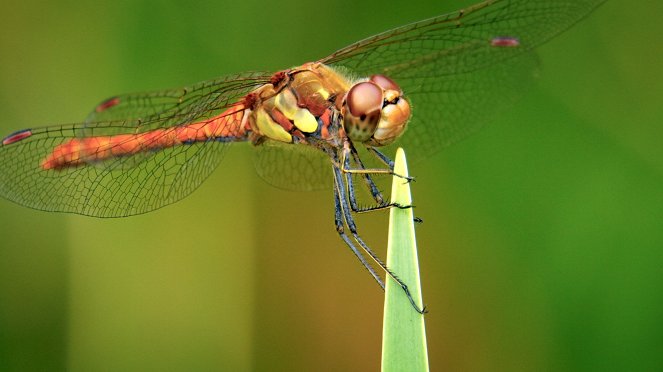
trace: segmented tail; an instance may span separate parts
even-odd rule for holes
[[[243,123],[245,110],[243,105],[238,105],[211,119],[182,126],[159,129],[137,134],[123,134],[107,136],[99,136],[83,138],[75,138],[57,146],[53,150],[42,162],[41,166],[43,170],[58,169],[82,165],[115,157],[127,156],[144,152],[210,140],[219,140],[238,141],[246,139],[248,129]]]

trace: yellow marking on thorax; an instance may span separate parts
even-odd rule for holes
[[[288,119],[293,120],[296,113],[300,109],[297,105],[297,100],[293,93],[292,93],[290,89],[285,89],[275,97],[275,105]]]
[[[298,107],[297,98],[296,98],[290,89],[285,89],[275,97],[274,104],[284,115],[288,119],[293,121],[294,125],[303,132],[308,133],[312,133],[316,131],[318,126],[317,120],[315,118],[307,109]]]
[[[257,126],[261,134],[271,139],[280,141],[288,143],[292,142],[292,136],[282,127],[273,121],[271,117],[267,114],[263,108],[259,108],[256,113],[255,120]]]
[[[299,109],[295,114],[292,120],[295,126],[303,132],[308,133],[312,133],[316,131],[318,127],[318,123],[316,119],[308,110],[304,109]]]

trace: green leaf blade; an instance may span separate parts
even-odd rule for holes
[[[382,361],[382,371],[429,371],[424,316],[414,309],[403,290],[395,280],[387,278],[386,283],[383,328]],[[414,223],[413,209],[392,208],[390,212],[389,235],[387,258],[387,266],[407,285],[412,296],[419,307],[423,307],[421,291]],[[407,166],[404,152],[400,147],[396,153],[394,171],[398,176],[393,177],[391,202],[403,205],[412,205],[410,183],[401,176],[408,176]]]

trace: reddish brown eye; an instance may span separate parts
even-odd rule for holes
[[[368,82],[363,82],[355,85],[348,91],[346,99],[349,110],[354,116],[359,117],[363,115],[366,115],[375,111],[379,111],[382,107],[383,99],[383,92],[378,85]]]
[[[343,110],[344,118],[344,127],[347,135],[353,140],[362,142],[370,139],[376,129],[381,117],[381,112],[384,99],[382,88],[371,82],[363,82],[354,85],[347,93]]]
[[[394,81],[387,77],[383,75],[373,75],[370,77],[370,81],[376,84],[384,90],[386,91],[388,90],[392,90],[396,91],[401,92],[401,89]]]

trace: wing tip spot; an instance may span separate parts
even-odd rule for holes
[[[115,106],[119,104],[120,102],[120,98],[118,97],[111,97],[98,105],[95,110],[98,113],[102,112]]]
[[[25,130],[20,130],[10,134],[10,135],[6,136],[2,141],[2,145],[9,145],[15,143],[31,136],[32,134],[32,130],[30,129],[23,129]]]
[[[491,41],[491,46],[496,47],[516,47],[520,46],[520,40],[516,37],[504,36],[500,36],[498,37],[494,37]]]

